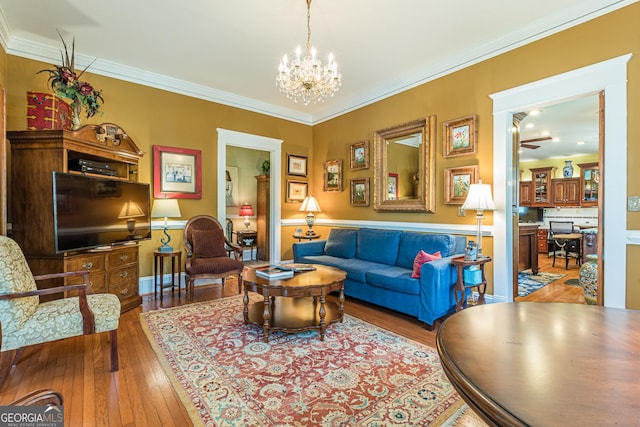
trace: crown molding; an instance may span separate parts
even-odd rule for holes
[[[326,108],[321,109],[312,114],[276,105],[148,71],[97,58],[91,66],[91,73],[97,74],[241,109],[311,126],[324,122],[382,100],[535,41],[598,17],[634,3],[639,0],[613,0],[603,5],[601,0],[584,0],[579,5],[564,9],[559,13],[547,19],[526,23],[517,31],[474,49],[470,49],[458,55],[453,55],[409,73],[402,74],[372,89],[361,95],[348,98],[339,103],[325,104]],[[58,48],[30,41],[14,36],[4,13],[0,7],[0,43],[8,54],[49,63],[58,61],[60,53]],[[76,63],[79,69],[89,65],[95,58],[76,53]]]

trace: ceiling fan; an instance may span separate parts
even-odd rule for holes
[[[538,145],[533,145],[532,143],[550,140],[553,138],[550,136],[544,136],[546,137],[532,138],[534,139],[521,140],[520,142],[520,146],[525,148],[532,149],[536,149],[541,147]]]

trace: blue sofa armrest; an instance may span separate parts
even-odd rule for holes
[[[452,258],[460,256],[461,254],[454,255],[422,264],[420,278],[420,307],[418,316],[419,320],[431,325],[439,318],[454,311],[456,303],[453,289],[457,279],[457,270],[451,263]]]
[[[324,255],[324,251],[326,240],[313,240],[315,241],[303,242],[297,242],[293,243],[292,247],[294,259],[294,262],[300,262],[300,259],[306,256],[315,255]]]

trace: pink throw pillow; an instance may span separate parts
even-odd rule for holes
[[[440,250],[433,254],[429,254],[422,250],[417,254],[414,260],[413,267],[413,271],[411,277],[414,278],[420,278],[420,271],[421,267],[424,263],[432,261],[436,259],[440,259],[442,258]]]

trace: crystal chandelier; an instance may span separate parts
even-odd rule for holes
[[[276,77],[276,84],[281,92],[285,93],[287,97],[295,102],[302,100],[305,106],[311,103],[322,102],[337,91],[341,85],[341,76],[337,70],[337,64],[334,60],[333,53],[329,55],[327,64],[323,67],[321,62],[316,56],[316,49],[311,44],[310,10],[311,0],[306,0],[307,6],[307,41],[305,54],[301,57],[302,52],[298,45],[295,53],[296,57],[290,63],[287,55],[285,54],[279,66],[279,71]]]

